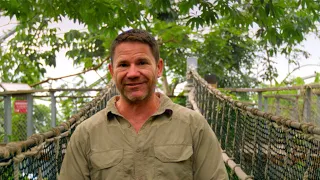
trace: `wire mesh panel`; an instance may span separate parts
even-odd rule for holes
[[[320,148],[319,150],[320,144],[320,140],[317,140],[312,138],[308,138],[308,140],[310,144],[308,157],[307,161],[308,165],[305,174],[304,174],[307,179],[314,180],[319,179],[320,175]]]
[[[56,179],[57,172],[56,163],[56,153],[55,146],[57,145],[52,142],[49,143],[45,145],[40,157],[41,158],[40,162],[40,166],[42,174],[42,177],[50,179]]]
[[[230,180],[239,180],[238,176],[237,176],[231,168],[227,166],[226,168],[228,173],[229,177]]]
[[[237,117],[236,110],[231,106],[227,106],[228,108],[227,122],[226,127],[225,140],[224,147],[221,148],[224,149],[225,149],[228,155],[229,153],[232,157],[234,153],[233,145],[234,147],[235,129],[236,121]]]
[[[33,132],[38,133],[42,133],[47,131],[51,129],[51,121],[52,117],[51,112],[51,104],[47,103],[50,102],[49,99],[46,99],[42,98],[40,99],[35,99],[34,105],[33,108],[33,114],[32,118],[33,124]],[[47,100],[47,102],[45,103],[36,101],[38,100],[43,100],[41,101]]]
[[[254,119],[249,115],[247,115],[245,120],[243,132],[243,141],[241,161],[241,166],[245,172],[251,172],[248,174],[251,174],[252,168],[252,163],[253,155],[255,152],[255,119]]]
[[[13,156],[9,156],[11,157],[1,159],[0,162],[3,165],[1,166],[0,167],[0,171],[1,179],[6,180],[13,180],[14,178],[14,171],[13,160],[10,160],[14,157]]]
[[[280,127],[276,124],[272,123],[272,125],[270,131],[270,148],[268,154],[268,171],[267,176],[271,178],[272,179],[283,179],[286,172],[285,171],[284,156],[285,158],[285,139],[285,133],[282,129],[282,127]]]
[[[234,150],[235,148],[234,156],[235,162],[238,164],[240,164],[242,156],[243,142],[243,137],[244,123],[246,118],[246,114],[245,114],[240,110],[238,114],[238,119],[236,125],[235,137],[235,141],[234,146],[235,144]]]
[[[220,138],[221,140],[220,128],[221,130],[222,120],[221,122],[223,108],[222,103],[221,101],[218,101],[215,108],[216,108],[216,119],[215,124],[216,124],[214,128],[214,132],[215,132],[219,140]]]
[[[232,108],[231,110],[230,108],[229,121],[227,137],[227,142],[225,146],[225,149],[228,155],[229,154],[233,158],[236,150],[234,149],[235,145],[236,135],[237,131],[238,117],[238,109],[234,108]]]
[[[226,140],[228,128],[228,124],[229,118],[228,113],[230,109],[229,110],[229,106],[226,105],[226,102],[223,102],[222,112],[222,116],[220,122],[221,120],[221,128],[219,129],[220,133],[219,132],[220,136],[220,143],[222,148],[225,149]]]
[[[270,113],[288,118],[295,120],[299,122],[313,123],[315,125],[320,126],[320,95],[318,94],[319,90],[317,89],[311,89],[310,95],[306,95],[306,89],[297,94],[284,94],[293,91],[286,91],[282,90],[282,91],[271,94],[266,95],[264,100],[265,100],[264,104],[267,104],[267,109],[265,106],[263,110]],[[265,93],[270,93],[269,91]]]
[[[5,115],[4,114],[4,98],[0,97],[0,142],[3,142],[4,138],[5,131],[4,126],[5,125],[4,120]]]
[[[15,171],[14,173],[15,177],[17,173],[19,177],[19,179],[37,179],[37,177],[39,177],[40,168],[39,157],[27,156],[26,156],[22,159],[16,160],[14,166],[15,170],[17,167],[15,166],[18,166],[19,171]],[[16,161],[21,161],[20,163]]]
[[[240,100],[243,104],[247,104],[248,106],[258,108],[263,111],[294,120],[298,122],[311,123],[315,125],[320,126],[320,86],[317,84],[309,84],[311,85],[296,86],[282,87],[260,88],[255,89],[241,88],[225,88],[222,90],[229,94],[234,98]]]
[[[260,172],[264,172],[266,168],[268,151],[269,149],[269,143],[270,137],[269,126],[268,122],[269,123],[266,119],[260,117],[256,119],[257,123],[256,130],[256,156],[255,160],[253,164],[253,174],[256,179],[265,179],[265,175],[262,173]]]
[[[16,113],[12,113],[12,135],[10,139],[10,141],[19,141],[26,140],[27,138],[27,114]]]
[[[59,142],[59,148],[57,158],[57,169],[59,173],[61,168],[61,167],[65,153],[66,153],[67,146],[69,138],[69,136],[64,136],[66,137],[61,138]]]

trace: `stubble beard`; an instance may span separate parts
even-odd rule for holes
[[[154,79],[153,85],[151,86],[149,86],[147,85],[146,93],[144,95],[137,97],[132,97],[130,96],[130,92],[126,91],[124,86],[122,85],[121,91],[118,92],[120,92],[120,96],[126,101],[131,104],[132,104],[147,100],[148,99],[155,93],[155,89],[157,81],[157,79]]]

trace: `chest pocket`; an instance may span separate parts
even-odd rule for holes
[[[182,179],[184,180],[193,179],[192,164],[192,159],[191,157],[193,153],[193,150],[191,145],[165,145],[163,146],[155,146],[154,148],[156,160],[155,165],[156,179]]]
[[[117,149],[113,150],[103,151],[97,152],[93,152],[90,157],[92,171],[90,173],[91,179],[118,179],[122,177],[121,174],[121,169],[122,165],[121,164],[123,157],[123,149]]]

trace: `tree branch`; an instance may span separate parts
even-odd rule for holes
[[[9,32],[5,34],[1,37],[0,38],[0,45],[8,38],[16,32],[17,26],[13,28],[9,31]]]
[[[105,84],[109,84],[108,83],[105,79],[105,78],[100,75],[97,71],[96,69],[95,72],[98,76],[99,76],[102,81],[104,81]]]
[[[301,68],[309,66],[320,66],[320,64],[306,64],[295,68],[289,73],[287,75],[282,81],[283,82],[294,72],[297,70],[299,70]]]
[[[96,66],[80,72],[73,74],[68,75],[55,78],[49,78],[47,79],[34,84],[30,85],[32,87],[45,83],[49,82],[51,80],[57,80],[69,77],[75,76],[86,73],[87,72],[94,70],[95,71],[101,67],[109,58],[108,56],[107,58],[104,59],[106,60],[104,60],[99,64]]]
[[[170,89],[167,78],[166,73],[165,64],[163,67],[162,78],[161,79],[163,83],[163,90],[166,95],[169,95],[170,91]]]

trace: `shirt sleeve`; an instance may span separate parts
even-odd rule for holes
[[[76,129],[72,135],[70,140],[68,144],[66,154],[65,154],[61,169],[60,171],[59,180],[86,180],[90,179],[89,172],[88,163],[86,153],[86,147],[88,143],[87,140],[88,139],[80,124]]]
[[[228,179],[228,176],[224,162],[223,163],[222,153],[219,141],[207,122],[202,116],[201,119],[201,123],[195,132],[194,137],[194,161],[193,165],[194,175],[194,179],[199,180],[214,180],[218,179],[220,180],[224,180]]]

